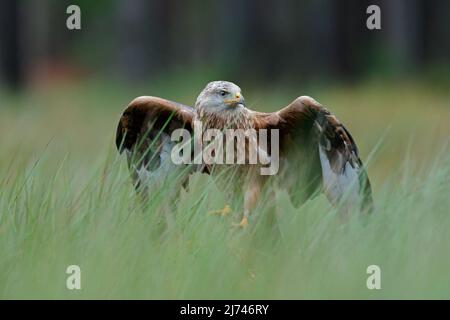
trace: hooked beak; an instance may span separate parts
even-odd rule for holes
[[[243,96],[239,93],[236,93],[235,97],[234,99],[230,99],[224,100],[224,103],[228,105],[230,107],[236,108],[237,107],[242,107],[245,105],[245,101]]]

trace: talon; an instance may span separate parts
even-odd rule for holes
[[[226,204],[224,208],[219,210],[215,210],[208,212],[208,215],[219,215],[223,217],[226,216],[232,212],[232,210],[230,206]]]
[[[245,228],[248,226],[248,217],[247,219],[246,217],[242,219],[240,223],[236,224],[232,224],[236,227],[239,227],[244,229]]]

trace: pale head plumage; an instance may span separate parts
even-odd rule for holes
[[[230,82],[224,81],[214,81],[207,84],[206,86],[199,95],[196,101],[195,107],[198,109],[203,109],[212,112],[226,111],[228,112],[245,106],[245,102],[241,92],[241,88],[235,84]]]
[[[206,86],[199,95],[196,101],[195,106],[198,118],[206,125],[206,127],[219,129],[227,127],[232,128],[245,128],[249,127],[248,110],[245,106],[245,101],[241,92],[241,88],[232,82],[224,81],[214,81],[207,84]]]

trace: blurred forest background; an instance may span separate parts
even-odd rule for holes
[[[31,84],[64,79],[82,79],[89,76],[114,78],[134,86],[139,81],[154,81],[170,74],[203,73],[206,79],[215,75],[240,82],[244,88],[246,84],[280,81],[294,85],[307,83],[311,81],[356,80],[369,76],[409,75],[433,67],[436,72],[447,73],[450,50],[450,2],[445,0],[410,0],[380,1],[352,0],[338,1],[330,0],[308,1],[284,0],[278,1],[256,0],[202,1],[151,0],[101,0],[97,1],[25,0],[2,0],[0,14],[0,84],[17,90]],[[74,31],[66,29],[66,8],[71,4],[79,4],[82,14],[82,30]],[[373,31],[366,29],[366,9],[372,3],[381,7],[382,29]]]

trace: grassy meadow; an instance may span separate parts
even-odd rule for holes
[[[258,110],[274,110],[285,105],[299,95],[311,95],[330,109],[351,131],[359,146],[372,181],[376,211],[369,219],[355,215],[345,222],[341,221],[322,194],[296,209],[291,205],[285,192],[277,189],[275,200],[264,197],[251,218],[249,228],[242,231],[230,227],[241,218],[237,199],[231,203],[234,212],[228,217],[210,216],[206,212],[223,207],[225,200],[210,177],[198,174],[191,176],[191,189],[182,192],[175,210],[175,228],[162,234],[156,222],[161,211],[168,210],[166,191],[180,186],[170,185],[151,196],[150,204],[143,212],[137,204],[124,156],[118,156],[114,143],[116,125],[122,110],[133,97],[141,95],[156,95],[191,105],[205,83],[194,80],[188,88],[180,81],[155,83],[152,87],[126,87],[98,80],[81,84],[42,85],[19,95],[0,93],[0,299],[22,298],[79,299],[83,298],[166,299],[301,299],[305,298],[334,299],[450,298],[450,91],[424,82],[413,81],[367,82],[356,85],[334,85],[305,88],[242,88],[249,107]],[[82,290],[67,290],[66,285],[66,267],[80,265]],[[381,267],[381,290],[368,290],[366,267],[375,264]],[[276,207],[282,214],[271,224],[268,207]]]

